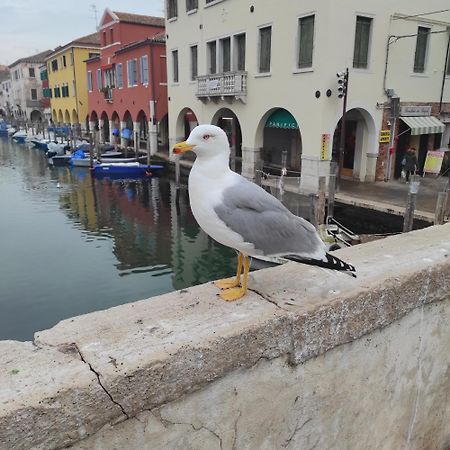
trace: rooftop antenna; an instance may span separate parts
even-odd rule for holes
[[[95,4],[91,4],[90,7],[93,11],[94,12],[94,16],[95,20],[96,28],[98,27],[98,23],[97,8]]]

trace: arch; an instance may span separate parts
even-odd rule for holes
[[[37,110],[33,110],[30,115],[30,120],[33,122],[41,122],[43,117],[41,112]]]
[[[133,121],[131,113],[130,114],[129,110],[126,110],[124,113],[122,120],[124,123],[125,121],[125,127],[131,129],[132,131],[133,127]]]
[[[211,121],[212,124],[218,126],[224,130],[227,135],[229,142],[231,153],[231,161],[234,162],[236,158],[242,158],[242,133],[239,119],[236,115],[231,109],[227,108],[220,108],[214,115]]]
[[[65,110],[64,117],[64,121],[66,124],[70,124],[71,123],[71,119],[70,114],[68,110]]]
[[[376,158],[378,150],[375,121],[373,117],[366,109],[359,107],[354,107],[347,110],[345,117],[345,138],[343,144],[343,162],[341,176],[362,181],[374,181],[375,177],[376,163]],[[341,128],[342,117],[340,117],[333,131],[332,152],[332,160],[339,162]],[[369,163],[367,154],[374,155]]]
[[[148,137],[148,119],[146,113],[142,110],[140,110],[137,116],[137,120],[136,120],[139,125],[139,137],[141,144],[146,144],[144,143],[141,142],[143,141],[147,141]]]
[[[95,110],[93,110],[92,112],[91,110],[90,117],[90,121],[94,122],[98,122],[98,116]]]
[[[72,111],[72,124],[77,124],[79,121],[78,114],[76,110],[74,108]]]
[[[168,114],[165,114],[161,119],[159,123],[158,130],[158,151],[161,151],[167,154],[169,153],[169,142],[168,119]]]
[[[90,119],[89,115],[90,114],[86,115],[85,122],[85,126],[86,130],[89,134],[90,131],[90,127],[89,124],[90,120],[88,119]]]
[[[190,133],[194,127],[198,125],[198,120],[196,115],[191,108],[186,107],[181,110],[177,118],[176,123],[176,133],[177,139],[187,139]]]
[[[110,138],[110,134],[109,119],[107,114],[106,111],[103,111],[100,118],[102,122],[102,126],[101,130],[102,134],[103,142],[109,142]]]
[[[61,109],[58,112],[58,121],[61,125],[62,124],[64,120],[63,115],[63,113]]]
[[[297,121],[291,112],[284,108],[279,107],[277,108],[272,108],[263,115],[257,126],[255,140],[257,146],[262,147],[262,157],[265,170],[278,172],[283,167],[294,172],[301,173],[302,140],[301,135],[300,128]]]

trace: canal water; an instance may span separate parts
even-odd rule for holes
[[[199,228],[191,213],[186,188],[177,190],[173,181],[165,177],[134,181],[93,180],[85,168],[48,167],[46,155],[41,151],[0,137],[0,339],[32,340],[34,332],[51,327],[62,319],[146,298],[231,275],[235,267],[235,252],[210,240]]]

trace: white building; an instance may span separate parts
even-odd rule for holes
[[[0,115],[6,116],[9,115],[11,98],[11,86],[10,75],[8,67],[4,66],[0,66]]]
[[[450,76],[450,63],[444,68],[449,39],[450,12],[448,0],[431,0],[425,3],[418,0],[377,1],[363,2],[356,0],[316,2],[312,0],[243,2],[239,0],[166,0],[166,17],[170,143],[184,139],[192,126],[197,123],[214,123],[224,128],[229,136],[232,153],[242,157],[242,174],[253,178],[261,156],[265,166],[281,166],[282,151],[286,149],[288,169],[301,172],[301,185],[304,191],[316,191],[319,176],[328,174],[332,155],[337,158],[339,147],[340,121],[343,109],[343,99],[338,97],[337,73],[348,68],[349,72],[343,175],[355,180],[370,181],[383,178],[389,143],[380,143],[380,130],[389,129],[388,121],[393,122],[403,138],[396,139],[397,148],[393,155],[393,171],[407,145],[414,145],[422,152],[448,142],[449,125],[443,135],[444,123],[450,115]],[[420,115],[426,118],[389,120],[390,96],[399,96],[404,116]],[[418,127],[426,121],[427,129]]]
[[[51,49],[28,57],[19,59],[9,66],[10,71],[11,83],[12,97],[11,101],[12,105],[12,113],[16,119],[25,120],[38,121],[44,119],[44,109],[41,100],[43,99],[42,84],[40,77],[40,66],[45,63],[46,56],[51,53]]]

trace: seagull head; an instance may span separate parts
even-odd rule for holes
[[[173,153],[178,154],[188,151],[192,151],[196,153],[197,157],[204,158],[212,157],[224,153],[229,154],[230,151],[228,139],[224,131],[220,128],[216,126],[207,124],[199,125],[192,130],[187,140],[176,144],[173,149]]]

